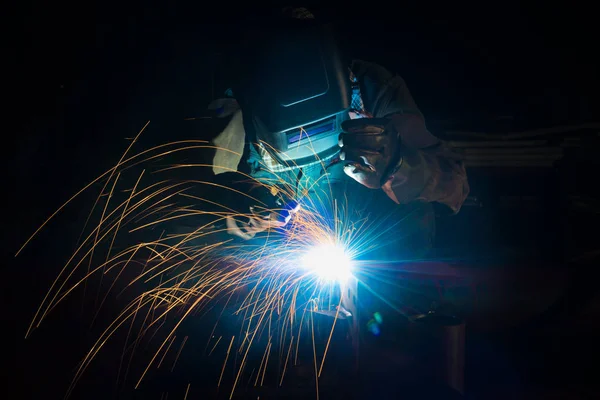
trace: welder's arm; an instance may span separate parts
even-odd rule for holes
[[[228,233],[246,240],[252,239],[257,233],[284,227],[297,210],[297,205],[293,200],[286,198],[284,194],[247,175],[237,172],[243,154],[246,133],[243,125],[242,112],[236,100],[232,98],[224,98],[213,101],[209,106],[209,110],[213,111],[216,118],[229,118],[227,125],[212,141],[215,149],[212,165],[214,176],[210,195],[203,207],[211,214],[213,219],[219,220]]]
[[[414,101],[403,79],[393,75],[384,68],[375,64],[362,61],[354,61],[351,68],[352,72],[359,82],[364,108],[363,112],[351,112],[351,119],[342,125],[343,132],[340,136],[341,157],[345,162],[345,173],[360,183],[372,189],[382,188],[393,201],[400,204],[406,204],[414,201],[437,202],[447,205],[453,212],[458,212],[469,192],[469,188],[464,167],[461,161],[446,145],[427,130],[423,116]]]

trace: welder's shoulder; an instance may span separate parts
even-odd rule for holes
[[[235,171],[240,163],[244,151],[245,135],[245,131],[243,123],[242,113],[237,102],[231,98],[214,100],[208,108],[214,110],[217,118],[229,119],[227,125],[212,139],[212,143],[215,147],[215,153],[213,159],[213,172],[216,175],[229,171]]]

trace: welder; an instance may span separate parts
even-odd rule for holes
[[[423,115],[415,103],[403,79],[377,64],[359,60],[344,62],[328,27],[317,24],[306,9],[292,9],[273,37],[273,29],[259,28],[241,48],[247,61],[238,73],[234,84],[224,97],[214,101],[209,107],[218,118],[229,118],[228,126],[214,139],[217,149],[213,162],[215,176],[224,176],[223,172],[240,169],[270,187],[274,209],[283,204],[275,202],[278,192],[274,183],[283,182],[294,187],[306,187],[303,182],[317,182],[330,188],[323,189],[345,202],[350,209],[381,220],[380,228],[389,232],[381,237],[404,257],[422,256],[432,247],[435,219],[432,203],[437,203],[452,213],[458,213],[470,190],[464,166],[458,157],[444,143],[429,132]],[[228,232],[248,240],[258,232],[288,223],[293,206],[281,219],[254,217],[248,221],[229,219]]]

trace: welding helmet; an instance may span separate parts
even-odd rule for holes
[[[243,111],[245,129],[251,140],[260,144],[278,163],[289,166],[300,166],[332,156],[338,151],[338,139],[341,124],[347,117],[351,99],[348,63],[344,60],[337,44],[332,25],[321,23],[313,19],[297,19],[281,18],[265,26],[259,26],[247,35],[240,54],[244,54],[243,70],[238,74],[237,85],[232,89]]]

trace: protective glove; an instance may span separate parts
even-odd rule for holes
[[[272,229],[284,228],[299,208],[298,203],[287,196],[275,186],[268,186],[248,178],[240,178],[238,174],[228,173],[216,176],[212,196],[213,200],[211,210],[224,216],[226,231],[230,234],[246,240],[252,239],[257,233]]]
[[[268,208],[258,205],[249,207],[249,213],[244,216],[227,216],[226,219],[227,232],[232,235],[239,237],[245,240],[250,240],[258,233],[274,229],[280,229],[285,227],[291,219],[294,213],[298,212],[299,206],[297,202],[291,200],[286,203],[279,201],[273,206]]]
[[[395,118],[360,118],[348,120],[342,123],[342,132],[339,138],[339,144],[341,148],[340,159],[345,162],[344,172],[349,176],[365,186],[374,189],[381,188],[387,179],[400,164],[402,159],[400,152],[400,139]]]

